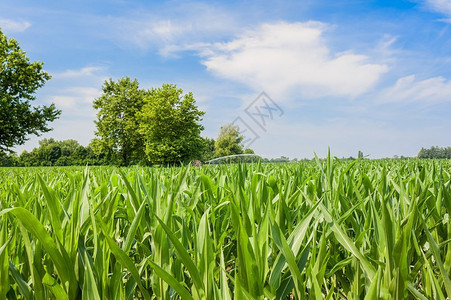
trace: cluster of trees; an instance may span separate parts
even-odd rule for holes
[[[140,89],[137,79],[131,80],[128,76],[115,81],[111,79],[105,82],[103,88],[103,93],[93,104],[98,111],[96,123],[96,138],[90,143],[94,153],[117,165],[144,164],[173,164],[184,163],[195,160],[205,161],[217,157],[248,152],[253,153],[250,149],[243,150],[242,142],[243,138],[236,126],[229,124],[222,126],[217,140],[201,137],[201,133],[204,128],[200,123],[205,112],[199,110],[192,93],[183,94],[183,90],[172,84],[164,84],[159,88],[154,88],[147,90]]]
[[[443,159],[451,159],[451,147],[440,147],[434,146],[428,149],[422,148],[419,152],[417,156],[419,158],[428,159],[432,158]]]
[[[0,166],[59,166],[82,165],[102,165],[108,163],[103,155],[96,155],[90,146],[85,147],[81,145],[75,140],[70,139],[62,141],[57,141],[52,138],[48,139],[44,139],[39,142],[39,147],[34,148],[31,152],[24,151],[18,156],[13,153],[8,155],[4,153],[0,155]]]
[[[182,89],[177,88],[176,85],[166,84],[159,88],[153,88],[148,90],[140,89],[137,79],[131,80],[128,76],[115,81],[111,79],[105,82],[102,88],[103,94],[93,102],[93,107],[98,110],[96,123],[97,129],[95,133],[96,137],[91,143],[94,152],[99,155],[103,155],[110,161],[120,165],[126,165],[140,163],[163,164],[173,164],[190,161],[199,157],[206,146],[206,141],[200,136],[203,126],[199,123],[202,119],[204,112],[198,109],[192,93],[183,94]]]

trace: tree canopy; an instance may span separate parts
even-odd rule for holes
[[[33,134],[38,135],[51,130],[47,123],[55,120],[61,112],[52,104],[48,106],[32,106],[30,103],[36,99],[35,94],[36,90],[43,86],[51,77],[48,73],[44,71],[42,62],[31,62],[24,51],[20,47],[18,42],[14,39],[10,39],[0,31],[0,151],[10,151],[13,146],[23,144],[28,139],[28,135]]]
[[[143,140],[139,130],[139,125],[137,115],[143,106],[145,91],[139,89],[139,84],[136,79],[132,80],[127,76],[116,81],[110,79],[105,82],[102,88],[103,94],[93,102],[93,107],[98,110],[96,123],[97,129],[95,133],[97,137],[92,143],[94,150],[98,153],[104,153],[112,160],[119,160],[120,164],[127,165],[132,162],[143,158],[144,152]]]
[[[198,123],[202,120],[204,112],[199,110],[196,105],[196,102],[191,92],[182,96],[183,90],[171,84],[165,84],[160,88],[156,88],[152,89],[146,94],[142,111],[138,114],[140,125],[140,132],[144,139],[145,151],[147,158],[151,163],[162,164],[172,164],[189,161],[196,158],[200,155],[205,143],[200,134],[204,127]]]
[[[226,124],[220,128],[220,131],[217,139],[215,143],[215,157],[219,157],[237,154],[243,154],[243,147],[241,144],[243,137],[239,132],[239,128],[232,124]]]
[[[93,102],[93,107],[98,110],[96,123],[97,129],[95,133],[97,137],[90,143],[96,154],[103,154],[112,162],[116,164],[128,165],[134,163],[171,164],[190,161],[207,154],[208,143],[200,136],[203,126],[199,124],[204,113],[198,109],[192,93],[183,94],[182,90],[171,84],[165,84],[161,87],[148,90],[140,89],[138,81],[125,77],[115,81],[111,79],[105,82],[103,86],[103,94]]]

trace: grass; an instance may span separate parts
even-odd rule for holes
[[[370,161],[366,160],[342,161],[330,158],[294,164],[257,164],[167,168],[62,167],[58,168],[0,168],[0,299],[283,299],[293,297],[297,299],[445,299],[451,295],[451,260],[449,215],[451,208],[451,164],[449,160]]]

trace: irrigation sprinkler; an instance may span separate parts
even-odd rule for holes
[[[258,159],[262,159],[261,156],[254,154],[237,154],[233,155],[230,155],[217,158],[203,162],[206,164],[216,163],[218,162],[225,161],[227,162],[235,158],[242,158],[253,157]]]

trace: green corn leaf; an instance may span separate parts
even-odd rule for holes
[[[202,279],[198,270],[185,248],[178,239],[164,222],[156,216],[155,217],[158,221],[166,233],[176,249],[177,253],[187,269],[191,276],[195,286],[198,291],[198,295],[205,295],[205,290],[203,284]]]
[[[3,222],[0,234],[0,299],[6,299],[6,295],[10,289],[9,280],[9,272],[8,251],[8,245],[11,240],[7,240],[7,225],[5,221],[7,219],[4,217],[0,218]]]
[[[174,289],[183,300],[190,300],[194,299],[191,295],[186,288],[185,288],[171,275],[157,265],[149,259],[147,260],[149,264],[159,277],[161,278]]]
[[[23,226],[31,233],[40,241],[54,263],[56,267],[58,273],[63,283],[68,283],[71,290],[74,294],[76,289],[75,285],[77,284],[75,280],[75,276],[71,270],[68,266],[68,262],[64,260],[63,256],[60,252],[55,242],[47,232],[40,222],[36,218],[35,216],[25,209],[20,207],[15,208],[11,208],[0,211],[0,216],[4,214],[9,213],[13,214],[17,219],[19,219]]]
[[[134,239],[135,239],[135,235],[142,217],[145,210],[145,206],[146,202],[143,201],[140,206],[133,220],[128,232],[127,237],[123,245],[122,250],[127,254],[130,250]]]
[[[329,222],[336,238],[343,247],[354,255],[360,262],[367,275],[370,279],[374,278],[376,272],[374,268],[371,264],[365,257],[357,248],[350,238],[346,234],[333,220],[331,215],[328,211],[324,206],[325,205],[320,204],[319,206],[327,222]]]
[[[100,300],[100,296],[99,295],[97,286],[92,269],[87,256],[85,252],[84,264],[85,266],[85,273],[83,287],[82,299],[85,300]]]
[[[46,273],[43,278],[42,283],[50,289],[50,290],[53,294],[55,298],[56,299],[67,300],[70,298],[69,297],[62,287],[58,284],[57,280],[47,273]]]
[[[111,251],[116,258],[120,263],[123,266],[128,269],[128,270],[132,275],[134,279],[138,285],[145,300],[150,299],[150,296],[148,292],[142,284],[140,276],[138,271],[135,265],[131,259],[127,255],[116,243],[111,237],[107,234],[105,226],[101,220],[97,219],[102,229],[103,234]]]

